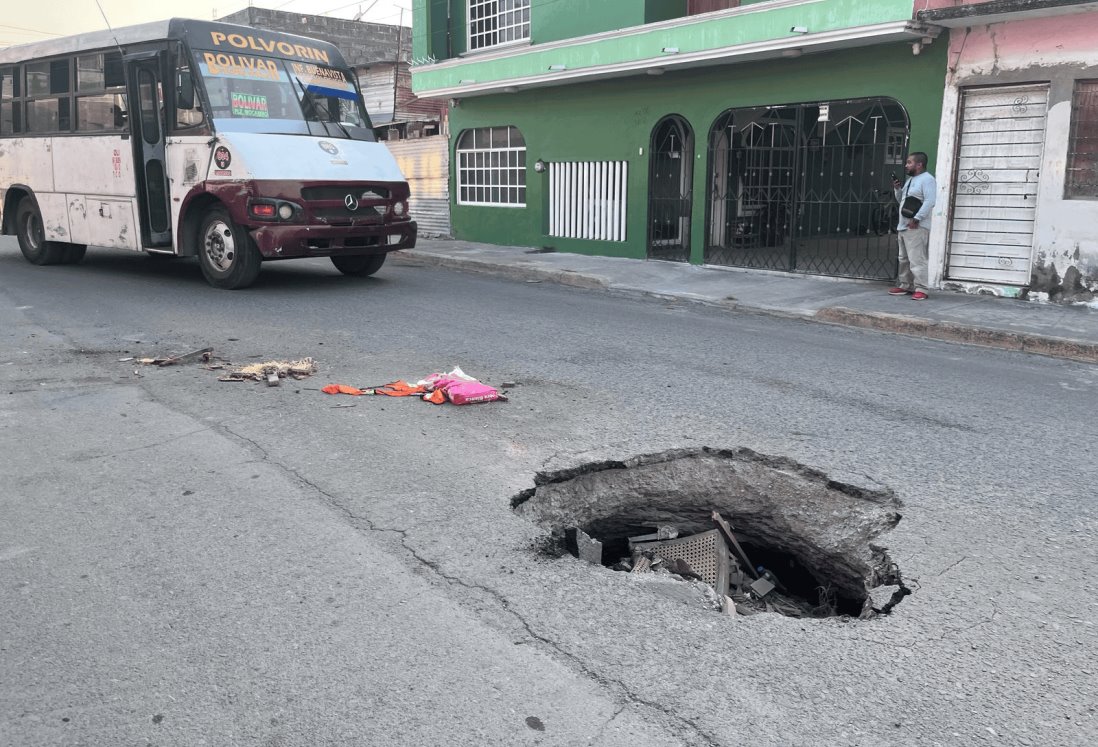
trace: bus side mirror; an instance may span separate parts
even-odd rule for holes
[[[179,70],[177,76],[177,86],[176,107],[179,109],[189,110],[194,108],[195,104],[195,92],[194,81],[190,70]]]

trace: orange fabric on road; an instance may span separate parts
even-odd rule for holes
[[[327,394],[344,394],[358,396],[366,393],[362,390],[351,386],[340,384],[329,384],[321,389],[321,391]]]
[[[374,389],[375,394],[397,397],[416,395],[427,393],[427,388],[420,386],[412,385],[403,380],[398,380]]]

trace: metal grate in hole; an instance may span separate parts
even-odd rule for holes
[[[682,559],[689,563],[690,567],[720,594],[726,593],[728,588],[729,558],[726,544],[719,531],[715,529],[697,535],[671,540],[635,543],[634,548],[651,552],[667,561]]]

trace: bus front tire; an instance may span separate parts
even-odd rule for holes
[[[334,266],[341,272],[346,275],[363,277],[372,275],[379,271],[385,262],[387,254],[376,254],[372,255],[352,256],[334,256],[330,258]]]
[[[66,245],[58,242],[46,241],[44,237],[44,229],[41,215],[34,201],[28,197],[19,202],[16,212],[17,239],[22,253],[27,260],[35,265],[51,265],[65,262],[68,254]]]
[[[224,289],[240,289],[252,285],[260,271],[261,255],[253,240],[246,230],[235,223],[223,207],[213,207],[206,212],[199,227],[198,236],[198,258],[203,275],[211,285]]]

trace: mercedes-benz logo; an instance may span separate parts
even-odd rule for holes
[[[347,194],[344,201],[345,205],[348,210],[352,212],[356,211],[359,207],[359,202],[357,198],[352,194]]]

